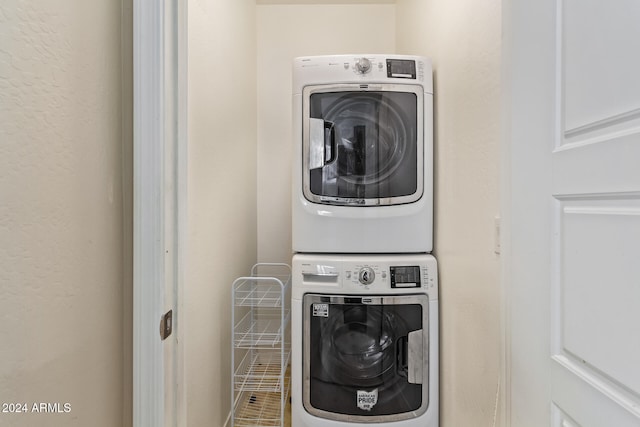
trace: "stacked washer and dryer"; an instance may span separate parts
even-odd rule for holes
[[[293,72],[294,151],[293,156],[292,229],[294,251],[292,277],[292,427],[352,427],[360,423],[374,423],[386,427],[437,427],[439,422],[438,353],[438,287],[436,259],[430,254],[433,242],[433,95],[431,62],[423,57],[394,55],[343,55],[295,58]]]

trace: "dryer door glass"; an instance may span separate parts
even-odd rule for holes
[[[427,320],[428,300],[426,295],[363,298],[313,295],[309,294],[304,297],[305,304],[304,371],[303,399],[306,410],[314,415],[337,420],[350,420],[359,419],[372,422],[393,421],[419,416],[426,411],[428,404],[428,329]]]
[[[307,199],[316,202],[343,205],[387,205],[413,202],[422,196],[422,108],[423,96],[418,86],[397,86],[388,90],[365,90],[339,86],[307,91],[308,101],[305,115],[304,138],[304,188]]]

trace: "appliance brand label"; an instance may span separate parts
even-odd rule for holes
[[[329,315],[329,304],[325,304],[320,303],[316,304],[313,304],[313,316],[316,317],[328,317]]]
[[[377,404],[378,398],[378,390],[376,389],[370,392],[359,390],[357,392],[357,407],[363,410],[369,411]]]

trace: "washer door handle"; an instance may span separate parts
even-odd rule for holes
[[[416,384],[423,384],[423,378],[424,356],[423,335],[423,329],[417,330],[408,333],[407,358],[407,378],[409,383]]]

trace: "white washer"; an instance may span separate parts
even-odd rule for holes
[[[438,361],[438,287],[436,259],[430,255],[324,255],[296,254],[293,259],[292,283],[292,425],[296,427],[350,427],[362,423],[375,423],[380,427],[437,427],[439,422]]]
[[[388,55],[340,55],[295,58],[293,69],[293,150],[292,228],[294,252],[337,253],[419,253],[432,251],[433,183],[433,132],[432,69],[430,60],[416,56]]]

